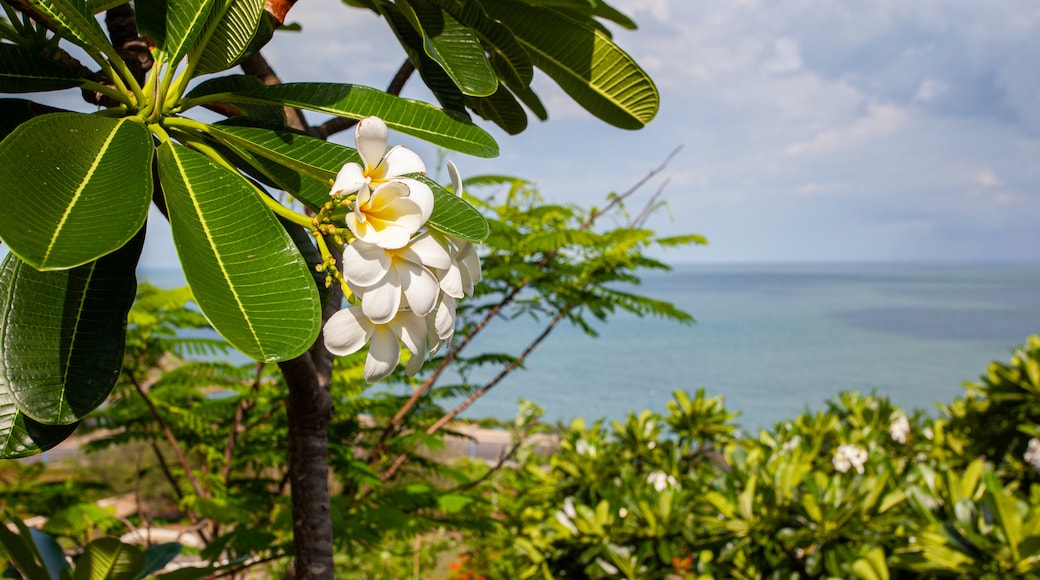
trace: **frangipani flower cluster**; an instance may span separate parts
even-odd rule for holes
[[[858,474],[863,474],[865,470],[864,467],[868,458],[868,454],[866,450],[858,446],[849,444],[843,444],[838,447],[832,459],[835,469],[841,473],[845,473],[854,468]]]
[[[355,132],[356,144],[362,163],[347,163],[339,172],[330,192],[331,196],[348,204],[350,210],[344,220],[353,238],[343,251],[342,277],[357,303],[334,314],[324,326],[324,342],[329,351],[338,356],[349,355],[370,344],[363,375],[368,382],[375,382],[389,375],[399,363],[402,343],[412,354],[405,371],[412,375],[420,369],[427,356],[435,352],[454,335],[456,300],[472,293],[481,273],[479,260],[471,242],[455,238],[425,227],[434,207],[433,191],[426,184],[407,175],[425,173],[425,165],[419,156],[400,145],[387,150],[387,125],[375,116],[359,121]],[[455,166],[449,160],[448,165],[456,195],[462,195],[461,179]]]

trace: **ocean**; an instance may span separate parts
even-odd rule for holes
[[[673,391],[704,388],[709,395],[723,394],[727,408],[741,414],[735,422],[752,431],[792,417],[806,409],[823,409],[826,400],[845,390],[885,394],[901,407],[934,413],[936,402],[949,402],[964,393],[963,382],[977,380],[991,360],[1008,360],[1010,351],[1031,333],[1040,333],[1040,266],[887,265],[880,264],[682,265],[667,273],[647,273],[637,292],[671,302],[694,316],[698,322],[689,326],[622,313],[595,327],[601,335],[594,339],[563,323],[528,358],[524,368],[508,376],[462,416],[512,418],[522,397],[543,406],[547,422],[566,421],[576,417],[620,419],[628,412],[646,408],[663,413]],[[543,322],[520,318],[496,321],[472,343],[470,355],[478,351],[519,353],[541,330]],[[166,287],[183,283],[179,271],[142,272],[142,277]],[[471,379],[486,380],[497,374],[490,370],[472,374]]]

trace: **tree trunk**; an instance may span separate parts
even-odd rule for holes
[[[332,413],[332,402],[327,386],[323,385],[309,352],[299,357],[279,364],[289,386],[289,396],[287,404],[289,444],[289,463],[295,560],[295,579],[334,579],[333,556],[333,538],[328,481],[327,444],[328,426]]]

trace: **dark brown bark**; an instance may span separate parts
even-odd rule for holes
[[[327,387],[321,384],[318,371],[310,354],[306,353],[294,359],[278,364],[289,386],[287,410],[289,438],[289,471],[291,495],[295,560],[295,579],[333,579],[333,533],[328,482],[327,444],[328,426],[332,412],[332,401]]]

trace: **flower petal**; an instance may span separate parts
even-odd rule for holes
[[[385,179],[390,179],[401,176],[414,173],[426,174],[426,168],[424,162],[416,153],[401,145],[397,145],[384,155],[379,173],[380,178]]]
[[[451,256],[443,246],[427,233],[416,237],[406,246],[399,251],[398,255],[405,260],[432,268],[441,269],[448,269],[452,263]]]
[[[393,261],[384,248],[358,239],[344,249],[343,258],[343,274],[350,283],[364,287],[372,286],[381,280],[387,273],[392,266]]]
[[[371,175],[381,161],[386,150],[388,133],[387,127],[384,121],[377,117],[372,116],[361,119],[355,129],[355,141],[357,150],[363,161],[365,173]]]
[[[391,374],[396,367],[400,359],[400,345],[397,338],[390,328],[384,325],[380,325],[375,328],[365,365],[364,374],[365,380],[370,383],[380,380]]]
[[[409,193],[408,197],[420,206],[422,213],[422,219],[424,223],[429,219],[434,207],[434,198],[433,193],[429,186],[417,180],[409,178],[400,178],[395,181],[404,184],[408,187]]]
[[[456,300],[449,296],[443,296],[434,318],[434,326],[437,335],[441,340],[446,341],[450,339],[454,333],[455,329],[456,311]]]
[[[427,326],[425,318],[411,311],[402,311],[389,325],[395,334],[412,354],[420,357],[424,355],[426,346]]]
[[[345,356],[360,350],[371,337],[373,330],[373,325],[363,314],[360,307],[354,307],[340,310],[331,316],[325,325],[323,335],[326,348],[333,354],[337,356]]]
[[[363,169],[359,164],[351,162],[344,165],[338,173],[330,192],[330,195],[344,195],[353,193],[359,191],[363,186],[367,184],[368,180],[363,173]]]
[[[390,321],[397,313],[401,306],[402,295],[400,278],[396,267],[392,267],[388,271],[386,276],[376,284],[356,291],[360,295],[362,303],[362,312],[375,324],[384,324]]]
[[[461,197],[463,192],[463,187],[460,173],[456,166],[451,160],[447,160],[446,163],[448,172],[452,183],[453,191],[455,195]]]
[[[454,298],[462,298],[465,294],[461,269],[453,262],[448,269],[439,269],[435,272],[438,278],[440,287],[445,294]]]
[[[440,289],[436,277],[427,269],[420,265],[405,261],[401,261],[397,266],[398,271],[401,272],[401,287],[407,304],[417,316],[424,317],[434,310],[439,297]]]

